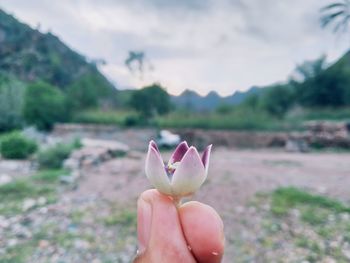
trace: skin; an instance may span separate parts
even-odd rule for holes
[[[138,201],[138,229],[139,251],[134,263],[180,263],[217,263],[221,262],[224,250],[224,245],[223,222],[215,210],[210,206],[194,201],[185,203],[177,209],[171,197],[166,196],[153,189],[143,192]]]

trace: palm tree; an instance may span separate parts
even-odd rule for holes
[[[350,22],[350,0],[338,0],[338,2],[333,3],[321,8],[320,13],[321,11],[321,25],[322,27],[333,26],[333,32],[338,33],[341,29],[343,33],[347,30]]]

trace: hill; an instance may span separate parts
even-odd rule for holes
[[[56,36],[49,32],[44,34],[38,30],[32,28],[25,24],[20,22],[14,17],[6,13],[0,9],[0,72],[12,75],[25,83],[34,82],[39,80],[47,82],[67,92],[70,88],[75,89],[74,94],[80,93],[76,89],[85,91],[89,89],[88,93],[100,99],[109,99],[116,91],[114,87],[98,70],[95,64],[87,62],[86,58],[74,51],[66,45]]]
[[[178,96],[172,96],[172,102],[179,108],[184,108],[189,110],[202,111],[210,111],[215,109],[221,105],[237,105],[239,104],[250,95],[259,93],[263,90],[257,87],[253,87],[248,90],[244,92],[236,91],[231,96],[221,97],[217,92],[213,91],[209,92],[206,96],[202,96],[194,91],[190,90],[186,90]]]

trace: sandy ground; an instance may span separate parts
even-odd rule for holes
[[[287,153],[280,150],[237,150],[218,148],[212,154],[208,178],[201,190],[192,198],[213,206],[223,218],[225,225],[225,237],[229,240],[240,232],[241,225],[237,223],[239,215],[238,211],[243,209],[256,193],[269,191],[282,186],[296,186],[337,198],[346,202],[350,201],[350,153],[323,152],[319,153]],[[144,163],[144,154],[132,154],[132,157],[126,157],[109,161],[97,167],[88,169],[76,190],[67,193],[70,198],[75,199],[88,198],[92,196],[131,206],[135,206],[137,198],[141,192],[151,187],[146,179],[143,171]],[[234,246],[228,242],[225,257],[225,262],[231,262],[235,256]],[[170,153],[164,153],[165,159],[169,157]]]

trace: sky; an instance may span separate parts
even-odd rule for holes
[[[313,60],[325,54],[329,63],[333,62],[346,52],[349,47],[350,37],[331,34],[331,30],[320,29],[319,9],[332,0],[162,0],[62,0],[58,1],[46,0],[0,0],[0,7],[20,20],[45,33],[49,31],[56,35],[71,48],[86,56],[90,60],[102,59],[107,63],[98,67],[120,89],[133,87],[137,88],[157,82],[164,86],[172,94],[179,94],[186,89],[191,89],[203,95],[213,90],[222,95],[230,95],[237,90],[244,91],[253,86],[261,86],[286,81],[296,66],[306,60]],[[144,51],[146,60],[144,73],[141,74],[135,70],[131,72],[124,63],[129,51]]]

